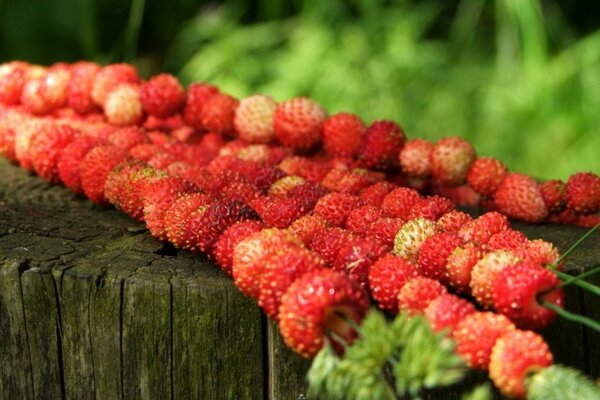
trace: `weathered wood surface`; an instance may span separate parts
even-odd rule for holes
[[[262,316],[257,306],[242,295],[227,277],[202,256],[179,251],[150,237],[142,224],[133,221],[115,210],[98,207],[60,187],[49,185],[0,159],[0,399],[51,399],[301,399],[305,391],[304,377],[309,364],[284,347],[276,327]],[[597,377],[600,373],[600,336],[566,321],[561,321],[549,328],[547,334],[558,362],[575,366]],[[586,230],[569,227],[515,225],[530,237],[551,240],[563,251]],[[583,271],[600,262],[600,235],[596,234],[566,261],[567,270]],[[570,286],[567,291],[568,308],[600,318],[599,300]],[[431,399],[459,399],[458,389],[428,394]]]

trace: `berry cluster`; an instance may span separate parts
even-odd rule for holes
[[[48,181],[62,184],[98,204],[111,204],[137,220],[144,221],[152,235],[183,249],[209,254],[246,295],[256,299],[267,315],[277,321],[286,344],[304,356],[313,357],[328,339],[342,349],[356,334],[351,320],[358,324],[369,310],[370,295],[384,310],[423,312],[435,329],[449,329],[458,343],[458,351],[473,368],[490,368],[490,376],[507,395],[524,396],[523,380],[531,370],[548,366],[553,359],[544,340],[533,332],[516,329],[542,329],[556,314],[539,304],[539,299],[562,306],[563,294],[556,276],[545,267],[556,264],[558,252],[549,242],[528,240],[522,233],[512,230],[504,214],[490,212],[476,219],[455,209],[455,203],[439,195],[422,196],[417,190],[406,186],[407,178],[432,176],[440,192],[465,180],[477,191],[484,187],[496,207],[509,215],[528,220],[546,219],[547,209],[560,211],[557,205],[550,207],[545,198],[558,198],[558,183],[540,185],[519,174],[507,174],[505,168],[493,161],[476,160],[470,144],[455,138],[442,139],[436,146],[424,141],[407,142],[401,128],[392,121],[376,121],[367,128],[355,115],[343,113],[329,117],[315,101],[300,97],[278,104],[268,96],[255,95],[240,101],[207,84],[193,84],[185,91],[173,75],[162,74],[143,82],[131,66],[120,63],[103,67],[85,61],[71,65],[56,64],[47,69],[15,61],[0,67],[0,154]],[[564,190],[568,210],[594,218],[600,204],[600,191],[592,174],[576,174]],[[448,291],[473,297],[486,312],[477,311],[471,303]],[[543,218],[531,218],[532,203],[545,210]],[[326,152],[308,152],[321,141]],[[400,163],[406,175],[389,173]]]

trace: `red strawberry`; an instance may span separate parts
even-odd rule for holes
[[[319,183],[324,177],[330,169],[329,165],[319,162],[314,161],[303,157],[295,156],[290,156],[281,161],[278,166],[282,170],[288,175],[295,175],[300,176],[312,183]]]
[[[164,151],[160,147],[154,144],[150,143],[146,143],[144,144],[140,144],[133,147],[129,150],[129,154],[133,157],[140,160],[145,161],[149,160],[158,153]]]
[[[509,318],[520,328],[538,330],[543,328],[557,316],[555,312],[541,305],[543,301],[562,307],[564,306],[564,291],[557,287],[561,282],[554,273],[544,268],[540,264],[531,262],[524,262],[509,266],[499,272],[493,284],[492,298],[495,309]]]
[[[106,96],[104,104],[104,113],[111,124],[119,126],[131,125],[138,124],[143,119],[143,110],[139,92],[139,88],[137,85],[123,84],[114,89]]]
[[[314,209],[314,213],[322,217],[334,226],[344,226],[348,215],[353,209],[359,206],[360,200],[357,196],[343,193],[329,193],[319,199]]]
[[[123,84],[131,84],[135,85],[139,83],[140,79],[134,67],[127,64],[112,64],[103,67],[96,75],[94,81],[91,94],[92,98],[97,105],[104,106],[105,103],[110,92],[111,92],[119,86]]]
[[[22,90],[20,102],[27,111],[33,114],[42,115],[50,113],[52,110],[52,105],[43,97],[42,91],[43,79],[38,78],[36,79],[31,79],[26,82]]]
[[[443,186],[434,184],[431,189],[432,193],[446,198],[453,202],[456,206],[471,207],[477,207],[481,201],[481,196],[468,185],[464,184],[457,186]]]
[[[405,283],[409,280],[419,275],[417,268],[411,263],[403,258],[389,254],[375,261],[370,268],[368,274],[368,282],[371,294],[373,298],[383,310],[389,311],[394,313],[398,311],[398,294]]]
[[[448,256],[445,268],[446,272],[445,276],[450,285],[459,293],[469,293],[470,291],[471,272],[476,263],[482,258],[483,254],[482,250],[477,246],[471,243],[470,243],[458,248],[457,248]]]
[[[296,245],[286,247],[284,251],[273,254],[266,261],[265,269],[261,279],[259,292],[258,303],[268,317],[278,321],[280,303],[283,295],[292,283],[306,273],[312,271],[320,270],[325,267],[325,263],[319,256],[303,247]]]
[[[488,309],[493,308],[493,288],[499,274],[502,270],[512,265],[516,264],[520,261],[517,255],[511,251],[505,250],[497,250],[489,253],[484,256],[476,263],[471,272],[471,279],[469,284],[473,295],[482,306]]]
[[[3,114],[0,112],[1,117],[0,122],[0,155],[12,162],[16,162],[17,160],[15,152],[15,142],[16,132],[23,123],[24,116],[20,112],[10,111]]]
[[[32,138],[29,152],[35,172],[43,179],[48,182],[58,183],[60,179],[58,171],[58,162],[63,149],[74,140],[78,137],[79,133],[68,125],[60,124],[50,124],[47,129]]]
[[[264,224],[259,221],[253,220],[247,220],[234,223],[223,232],[216,243],[214,248],[213,255],[220,268],[229,275],[232,275],[233,253],[237,244],[252,234],[260,231],[265,228]]]
[[[186,236],[184,231],[186,223],[192,212],[196,212],[201,208],[205,211],[215,200],[212,196],[204,193],[185,193],[178,198],[167,210],[164,217],[165,222],[164,227],[167,240],[173,244],[177,248],[190,248],[192,244],[188,242],[189,238]]]
[[[397,256],[403,257],[411,261],[416,262],[419,249],[427,239],[437,233],[435,223],[425,218],[418,218],[404,223],[396,235],[394,242],[393,253]]]
[[[431,161],[431,156],[434,146],[430,141],[422,139],[415,139],[407,141],[399,154],[399,161],[403,172],[410,176],[415,177],[424,178],[430,175],[432,170]]]
[[[404,132],[394,121],[376,121],[371,124],[364,135],[359,154],[359,158],[364,166],[370,168],[386,169],[398,165],[398,154],[402,148],[406,140]]]
[[[276,108],[273,120],[275,135],[280,142],[284,145],[298,150],[309,149],[321,141],[322,133],[322,127],[327,117],[327,113],[318,103],[311,99],[304,97],[298,97],[280,103]]]
[[[100,139],[87,136],[81,136],[73,141],[64,148],[58,157],[57,168],[59,178],[67,188],[78,194],[83,194],[83,190],[81,186],[80,171],[80,165],[89,151],[103,143]]]
[[[508,229],[497,233],[491,236],[489,242],[484,246],[488,251],[495,250],[500,250],[502,249],[507,250],[518,251],[525,246],[528,241],[527,237],[522,233],[518,231],[512,229]]]
[[[127,151],[137,146],[138,145],[148,143],[149,140],[139,127],[135,126],[131,126],[118,129],[114,132],[108,137],[108,142],[115,146]]]
[[[289,226],[288,231],[293,235],[297,237],[304,245],[309,246],[312,241],[314,236],[317,231],[325,228],[330,227],[327,221],[323,218],[317,215],[310,214],[301,217],[296,220]]]
[[[239,101],[232,96],[222,93],[216,93],[207,99],[201,111],[201,119],[203,127],[208,130],[221,134],[228,134],[233,131],[233,122],[235,114]]]
[[[600,224],[600,215],[596,214],[587,214],[583,215],[577,215],[577,219],[575,222],[576,225],[581,227],[590,229],[594,227],[599,224]]]
[[[567,199],[567,207],[573,210],[577,213],[586,214],[593,214],[600,210],[600,177],[594,173],[588,172],[582,172],[574,174],[570,177],[567,183],[566,193]]]
[[[28,64],[20,61],[14,61],[0,65],[0,103],[8,105],[15,105],[20,102],[21,94],[27,78],[27,74]]]
[[[443,214],[436,222],[437,229],[441,232],[458,232],[463,225],[472,220],[471,216],[464,212],[456,210]]]
[[[174,114],[165,118],[161,118],[151,115],[147,115],[145,120],[142,125],[143,128],[149,131],[156,130],[166,132],[171,132],[172,136],[178,141],[187,142],[191,135],[195,132],[194,128],[186,125],[185,122],[180,114]]]
[[[290,197],[278,197],[267,196],[256,199],[252,202],[252,206],[265,224],[270,227],[282,228],[287,228],[296,220],[308,212],[301,199]]]
[[[546,218],[548,211],[545,204],[538,185],[533,179],[526,175],[517,173],[509,173],[501,183],[494,195],[494,201],[499,211],[509,217],[529,222],[539,222]]]
[[[273,120],[277,103],[270,96],[262,95],[253,95],[242,100],[239,105],[235,113],[234,124],[236,130],[240,138],[251,143],[267,143],[272,141],[275,137],[273,126]]]
[[[424,311],[425,316],[434,331],[440,331],[446,329],[452,332],[457,324],[466,316],[475,312],[475,308],[472,303],[451,294],[443,294],[432,301],[431,301]]]
[[[202,122],[202,110],[208,99],[220,91],[214,86],[202,83],[192,83],[189,87],[187,93],[187,97],[183,113],[184,121],[189,125],[198,130],[203,130],[205,128]]]
[[[86,61],[81,61],[71,65],[71,75],[66,94],[68,107],[73,109],[80,114],[88,114],[99,110],[99,108],[92,98],[92,90],[97,73],[101,70],[101,67],[95,63]]]
[[[460,185],[466,181],[468,171],[475,159],[475,151],[470,143],[461,138],[455,137],[447,137],[438,141],[435,145],[431,154],[432,174],[435,181],[443,185],[452,186]]]
[[[288,196],[289,197],[301,199],[305,207],[310,210],[314,209],[317,203],[321,198],[327,194],[327,190],[319,185],[312,183],[308,182],[301,185],[296,186],[290,189]]]
[[[347,218],[346,225],[347,229],[356,234],[365,235],[369,229],[372,223],[382,217],[383,212],[379,207],[370,205],[362,206],[356,208],[349,213]]]
[[[489,197],[493,196],[498,187],[507,175],[507,168],[502,162],[494,158],[488,157],[480,157],[473,162],[468,172],[467,179],[468,185],[479,194]]]
[[[144,221],[144,195],[147,190],[146,186],[153,184],[157,181],[167,177],[165,172],[150,167],[146,167],[139,170],[133,169],[126,176],[126,180],[122,187],[119,195],[120,203],[119,205],[120,209],[134,219]]]
[[[479,245],[484,245],[490,240],[491,236],[510,228],[507,217],[497,212],[493,211],[484,214],[481,216],[473,220],[466,223],[459,229],[458,234],[465,244],[472,242]]]
[[[32,138],[43,133],[45,131],[49,130],[52,124],[51,120],[34,118],[30,119],[24,118],[19,125],[15,128],[14,145],[15,158],[18,160],[20,167],[29,171],[33,171],[33,166],[30,151]]]
[[[365,234],[365,236],[370,238],[375,239],[389,246],[393,246],[396,235],[401,228],[404,223],[403,219],[397,218],[391,218],[386,217],[378,219],[371,224]]]
[[[116,207],[116,208],[121,209],[121,196],[126,186],[130,184],[129,179],[130,174],[137,172],[145,168],[145,164],[139,160],[126,158],[115,166],[108,175],[104,187],[104,195],[108,202]]]
[[[179,82],[177,78],[169,74],[164,73],[155,76],[140,85],[140,97],[144,110],[150,115],[160,118],[167,118],[180,110],[184,105],[186,98],[185,91]]]
[[[50,109],[55,110],[65,106],[67,101],[67,90],[71,75],[70,66],[63,63],[57,63],[49,67],[41,82],[40,93]]]
[[[371,185],[361,190],[359,196],[362,203],[374,206],[381,207],[384,197],[394,189],[396,188],[396,186],[386,181],[382,181]]]
[[[220,195],[221,197],[239,201],[245,203],[250,204],[260,199],[263,193],[256,186],[244,179],[242,180],[224,181],[225,185],[220,187],[218,191],[213,190],[213,193]],[[217,178],[221,178],[223,176],[219,174]]]
[[[365,289],[368,284],[368,275],[371,265],[377,260],[385,254],[389,252],[389,246],[375,240],[367,238],[353,238],[342,245],[332,266],[333,269],[345,272],[349,276],[360,284]]]
[[[417,201],[411,208],[408,215],[409,220],[422,217],[435,221],[437,220],[445,214],[454,210],[455,206],[453,202],[446,198],[435,195],[423,198]]]
[[[496,342],[491,353],[489,367],[489,374],[496,387],[498,387],[503,394],[512,398],[525,398],[527,394],[526,383],[526,379],[532,374],[551,365],[553,361],[553,357],[548,345],[540,335],[530,331],[515,330],[507,333],[500,337]]]
[[[353,194],[357,194],[364,188],[372,184],[375,178],[369,174],[367,170],[361,169],[346,170],[339,168],[333,168],[326,175],[321,182],[322,186],[332,191]]]
[[[393,190],[384,197],[381,206],[384,213],[388,216],[401,218],[407,220],[411,209],[421,198],[420,194],[415,189],[401,187]]]
[[[448,258],[462,243],[456,233],[449,232],[436,234],[426,239],[418,251],[418,266],[420,271],[423,276],[440,281],[444,283],[446,279],[446,266]]]
[[[344,229],[336,227],[332,228],[326,227],[325,228],[315,231],[313,235],[313,238],[310,244],[310,248],[317,253],[329,264],[333,264],[342,246],[353,237],[351,233]]]
[[[369,308],[368,294],[351,279],[344,274],[326,269],[310,271],[300,277],[290,286],[282,297],[279,312],[279,323],[280,331],[287,346],[305,357],[314,357],[322,347],[326,337],[335,342],[335,338],[331,337],[327,332],[332,332],[349,343],[358,335],[344,319],[348,318],[359,324]],[[339,314],[343,314],[343,319]]]
[[[104,187],[108,176],[111,170],[128,156],[120,149],[114,146],[97,146],[87,152],[80,165],[79,173],[80,173],[81,186],[85,195],[93,202],[99,204],[107,204],[107,200],[104,194]]]
[[[425,277],[419,276],[409,280],[403,285],[398,294],[398,303],[400,311],[407,311],[410,313],[421,313],[426,309],[433,300],[447,293],[446,288],[437,281]]]
[[[515,330],[514,326],[509,319],[501,315],[490,312],[475,312],[468,315],[458,322],[453,332],[453,336],[457,344],[456,351],[465,361],[469,367],[482,370],[486,370],[490,361],[490,355],[495,344],[498,339],[505,334]]]
[[[269,189],[269,195],[283,197],[287,195],[291,188],[304,184],[306,181],[302,177],[296,176],[286,176],[279,179],[272,184]]]
[[[155,154],[148,160],[147,159],[147,164],[152,167],[159,170],[166,170],[169,165],[174,162],[178,159],[176,156],[165,151],[160,151]]]
[[[551,243],[540,239],[535,240],[527,241],[523,247],[518,252],[519,256],[524,260],[530,261],[536,263],[547,266],[553,265],[555,269],[562,270],[562,263],[555,265],[560,256],[558,249]]]
[[[328,153],[335,157],[353,157],[357,155],[360,149],[363,135],[366,129],[365,125],[360,118],[353,114],[342,112],[329,117],[325,122],[323,126],[323,147]]]
[[[566,184],[559,180],[549,180],[540,184],[540,191],[545,204],[547,209],[552,213],[556,213],[561,211],[565,208],[567,200],[566,193]]]

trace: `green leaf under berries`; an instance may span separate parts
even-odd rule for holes
[[[492,400],[492,394],[490,386],[487,382],[477,387],[470,392],[465,394],[461,396],[461,400]]]
[[[577,370],[559,365],[555,365],[544,369],[536,373],[527,380],[528,399],[533,400],[600,400],[600,388],[589,379]]]

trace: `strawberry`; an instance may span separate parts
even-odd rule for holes
[[[373,239],[356,237],[343,244],[338,253],[332,267],[333,269],[344,272],[359,283],[361,287],[366,288],[368,284],[368,275],[371,265],[377,260],[385,254],[389,252],[389,246]]]
[[[402,218],[402,219],[407,220],[411,209],[421,198],[420,194],[416,190],[404,187],[400,187],[393,190],[384,197],[381,206],[383,211],[386,216]]]
[[[492,299],[495,309],[512,320],[518,328],[540,330],[557,317],[555,312],[541,305],[543,301],[562,307],[564,306],[564,291],[557,287],[561,282],[554,273],[542,267],[540,263],[528,262],[523,262],[505,268],[499,272],[493,284]]]
[[[456,186],[444,186],[434,183],[431,188],[431,193],[441,196],[448,199],[458,206],[469,207],[477,207],[482,200],[480,195],[469,186],[464,184]]]
[[[379,207],[370,205],[364,205],[366,206],[361,206],[354,209],[349,213],[347,218],[346,225],[347,229],[356,234],[365,235],[369,229],[372,223],[382,217],[383,212]]]
[[[373,183],[376,178],[366,170],[357,168],[352,170],[344,170],[340,168],[333,168],[326,175],[321,182],[322,186],[332,191],[353,194],[358,194],[363,188],[367,187]]]
[[[431,161],[431,156],[434,146],[430,141],[422,139],[414,139],[408,141],[401,150],[398,157],[403,172],[412,177],[425,178],[429,176],[432,170]]]
[[[171,163],[176,162],[178,158],[176,156],[165,151],[159,151],[150,158],[147,162],[149,166],[159,170],[166,170]]]
[[[152,131],[156,130],[166,132],[172,132],[173,136],[176,140],[186,142],[191,133],[195,132],[194,128],[186,125],[185,122],[180,114],[174,114],[165,118],[161,118],[151,115],[147,115],[142,125],[143,128],[148,131]],[[180,132],[177,131],[184,128],[188,128]]]
[[[326,220],[318,215],[309,214],[301,217],[296,220],[289,226],[288,231],[289,232],[296,237],[306,246],[310,245],[316,232],[330,226]]]
[[[553,357],[548,345],[541,336],[533,332],[529,331],[514,330],[503,335],[496,342],[491,353],[489,367],[489,374],[496,387],[498,387],[503,394],[512,398],[525,398],[527,394],[526,383],[526,379],[532,374],[551,365],[553,361]]]
[[[566,191],[566,184],[559,180],[550,180],[540,184],[539,188],[546,207],[550,213],[557,213],[561,211],[565,208],[567,200]]]
[[[27,70],[29,67],[27,63],[20,61],[14,61],[0,65],[0,103],[8,105],[15,105],[19,103],[23,89],[27,79]]]
[[[539,239],[527,241],[523,247],[518,252],[519,256],[524,260],[530,261],[536,263],[546,266],[552,266],[558,270],[562,270],[562,263],[555,265],[560,256],[558,249],[550,242]]]
[[[409,280],[403,285],[398,294],[398,303],[400,311],[404,310],[414,314],[423,312],[429,305],[432,301],[447,293],[447,291],[445,287],[437,281],[422,276],[418,276]]]
[[[143,107],[140,99],[139,86],[130,84],[123,84],[114,89],[106,96],[104,104],[104,113],[111,124],[119,126],[132,125],[138,124],[143,119]]]
[[[488,251],[497,250],[510,250],[518,252],[521,248],[525,247],[528,241],[527,237],[522,233],[513,229],[508,229],[497,233],[491,236],[485,247]]]
[[[329,264],[333,264],[340,250],[344,244],[350,240],[353,236],[350,231],[337,227],[332,228],[328,227],[327,227],[314,231],[312,240],[310,243],[310,248],[317,253]]]
[[[316,254],[298,245],[293,245],[285,248],[285,251],[275,253],[268,258],[265,263],[265,269],[261,279],[259,292],[258,303],[268,317],[278,321],[279,310],[281,298],[292,283],[306,273],[323,269],[325,265],[324,261]]]
[[[168,177],[164,171],[157,170],[151,167],[145,167],[139,170],[133,169],[129,171],[125,178],[125,182],[122,186],[119,195],[120,203],[119,208],[135,220],[144,221],[144,195],[147,190],[146,187],[153,184],[157,181]]]
[[[280,197],[264,196],[251,202],[253,208],[257,213],[265,224],[270,227],[274,227],[283,229],[288,227],[297,219],[304,215],[309,211],[304,206],[302,200],[294,197]]]
[[[434,331],[440,331],[446,329],[452,332],[457,324],[466,316],[475,312],[475,307],[468,301],[451,294],[443,294],[431,301],[424,311],[425,316]]]
[[[358,117],[351,113],[346,113],[342,112],[329,117],[323,125],[323,147],[328,153],[335,157],[354,157],[359,153],[363,135],[366,129],[364,122]]]
[[[436,221],[436,225],[437,229],[441,232],[458,232],[463,225],[472,220],[471,216],[464,212],[456,210],[451,211],[443,215]]]
[[[207,99],[201,111],[201,116],[202,126],[206,129],[223,135],[231,133],[234,127],[233,122],[235,114],[239,101],[234,97],[224,93],[216,93]]]
[[[201,130],[205,129],[202,120],[202,110],[208,99],[220,91],[214,86],[202,83],[192,83],[188,88],[186,101],[183,112],[183,118],[186,123],[196,129]]]
[[[88,114],[99,110],[99,108],[92,98],[92,90],[97,73],[101,70],[101,67],[95,63],[86,61],[81,61],[71,65],[71,74],[67,89],[66,95],[67,105],[80,114]]]
[[[61,180],[58,173],[58,161],[64,148],[79,136],[79,132],[67,125],[63,124],[50,124],[47,129],[32,138],[29,152],[35,172],[43,179],[48,182],[57,183]]]
[[[446,233],[439,233],[427,238],[418,251],[418,268],[423,276],[440,281],[445,284],[446,266],[448,258],[462,243],[456,233],[450,232]]]
[[[316,204],[314,210],[315,215],[319,215],[329,222],[332,225],[341,227],[345,225],[348,214],[355,208],[359,206],[360,202],[358,196],[342,193],[329,193],[320,198]]]
[[[147,166],[142,161],[134,159],[126,158],[115,166],[108,174],[104,188],[104,195],[108,203],[114,205],[117,209],[121,209],[121,196],[124,191],[125,186],[129,184],[129,176],[133,173],[138,172]]]
[[[178,112],[183,106],[186,99],[186,95],[185,91],[179,82],[177,78],[170,74],[163,73],[155,76],[140,85],[140,99],[144,109],[148,114],[159,118],[166,118]]]
[[[485,245],[493,235],[503,231],[508,230],[510,226],[506,217],[498,212],[493,211],[484,214],[477,218],[464,224],[458,231],[459,237],[466,243],[472,242],[479,245]]]
[[[396,188],[396,186],[386,181],[382,181],[373,184],[367,187],[362,189],[359,195],[362,203],[369,205],[380,207],[385,196],[389,193]]]
[[[278,105],[275,111],[273,119],[273,125],[276,138],[284,145],[295,149],[302,150],[309,149],[321,141],[322,135],[322,127],[327,117],[327,114],[320,104],[306,97],[298,97],[283,102]]]
[[[504,316],[490,312],[475,312],[469,314],[457,323],[455,328],[452,333],[457,345],[456,352],[462,357],[469,367],[482,370],[486,370],[490,362],[490,355],[497,340],[504,335],[515,330],[515,326],[509,319]]]
[[[108,203],[104,193],[104,187],[108,176],[111,170],[128,156],[120,149],[114,146],[106,145],[95,147],[88,152],[83,159],[80,165],[79,170],[81,185],[83,192],[92,202],[103,205]]]
[[[214,248],[213,255],[220,268],[228,275],[232,276],[233,253],[237,244],[252,234],[260,231],[265,228],[264,224],[259,221],[253,220],[245,220],[234,223],[223,232],[216,243]]]
[[[62,63],[56,63],[48,68],[47,72],[42,78],[40,89],[40,93],[51,111],[65,106],[67,101],[67,90],[71,75],[70,65]]]
[[[401,228],[404,223],[403,219],[397,218],[382,217],[371,223],[364,236],[375,239],[389,246],[393,246],[396,235]]]
[[[130,126],[117,129],[108,137],[108,142],[113,145],[127,151],[141,144],[145,144],[149,141],[146,135],[139,127],[135,126]]]
[[[270,186],[269,191],[269,196],[283,197],[287,195],[292,188],[303,184],[306,182],[303,177],[292,175],[294,176],[286,176],[277,180]]]
[[[273,127],[273,120],[277,104],[274,99],[269,96],[263,95],[254,95],[246,98],[241,101],[235,113],[234,124],[236,130],[240,138],[250,143],[269,143],[275,139],[275,135]]]
[[[417,268],[410,262],[403,258],[389,254],[380,258],[372,264],[368,272],[368,282],[370,291],[373,298],[377,303],[381,309],[396,313],[398,310],[398,294],[405,283],[409,280],[419,275]]]
[[[185,193],[175,200],[167,210],[164,217],[165,222],[164,227],[167,240],[173,244],[176,248],[188,248],[192,245],[186,240],[190,239],[184,233],[186,223],[191,213],[196,211],[201,208],[205,211],[215,200],[212,196],[204,193]]]
[[[327,332],[333,332],[344,340],[349,343],[358,335],[345,320],[344,318],[352,319],[358,325],[369,308],[368,294],[351,279],[344,274],[326,269],[317,269],[303,275],[290,286],[282,297],[279,312],[279,328],[286,345],[304,357],[314,357],[322,347],[325,339],[335,342],[336,339],[330,336]]]
[[[58,176],[65,186],[77,194],[83,194],[83,190],[81,186],[80,169],[80,165],[89,151],[103,143],[100,139],[87,136],[80,136],[67,145],[58,156],[57,167]]]
[[[484,256],[476,263],[471,272],[471,279],[469,284],[473,295],[479,303],[485,308],[489,309],[493,307],[493,291],[494,285],[500,272],[507,267],[516,264],[520,261],[516,254],[507,250],[497,250],[488,253]]]
[[[455,137],[448,137],[440,139],[435,145],[431,154],[432,175],[435,181],[443,185],[452,186],[460,185],[466,181],[467,174],[471,165],[475,160],[475,151],[470,143],[461,138]]]
[[[160,147],[154,144],[150,143],[143,143],[133,147],[128,151],[131,156],[135,158],[143,161],[147,161],[157,154],[163,151]]]
[[[456,248],[448,257],[445,267],[445,279],[458,293],[469,293],[470,289],[471,273],[473,268],[476,264],[483,256],[481,248],[471,243],[469,243],[461,247]]]
[[[31,79],[26,82],[23,88],[20,101],[25,110],[33,114],[40,115],[49,114],[52,110],[52,104],[48,103],[42,93],[43,79],[38,78],[36,79]]]
[[[418,218],[404,223],[396,235],[394,242],[393,253],[397,256],[403,257],[411,261],[416,262],[419,249],[427,239],[437,233],[435,223],[425,218]]]
[[[262,192],[254,185],[242,176],[245,179],[228,181],[224,180],[225,184],[219,187],[218,191],[213,190],[212,193],[219,195],[221,197],[239,201],[244,203],[251,204],[261,198]],[[223,179],[223,174],[218,174],[217,179]],[[290,210],[285,214],[289,217],[291,210]],[[276,215],[271,214],[271,218]],[[272,209],[271,213],[276,210]]]
[[[417,201],[410,209],[407,219],[426,218],[435,221],[445,214],[454,210],[455,206],[453,202],[446,198],[435,195],[423,198]]]
[[[599,224],[600,224],[600,215],[596,214],[587,214],[583,215],[577,215],[577,220],[575,221],[575,225],[585,228],[591,229],[592,228]]]
[[[500,161],[491,157],[480,157],[473,162],[467,174],[467,184],[475,191],[483,196],[489,197],[493,196],[501,182],[503,181],[507,174],[507,167]]]
[[[331,168],[326,164],[318,162],[299,156],[291,156],[286,158],[279,163],[278,167],[288,175],[297,175],[312,183],[319,183]]]
[[[566,191],[567,201],[567,207],[573,210],[577,213],[586,214],[593,214],[600,210],[600,177],[594,173],[588,172],[579,172],[568,178]]]
[[[526,175],[518,173],[509,173],[499,186],[494,195],[494,201],[499,211],[509,217],[529,222],[539,222],[546,218],[548,211],[545,204],[538,185],[532,178]]]
[[[383,120],[373,122],[365,132],[359,153],[359,159],[364,166],[369,168],[384,169],[392,168],[398,164],[398,154],[404,145],[406,138],[403,129],[392,121]]]
[[[139,84],[140,79],[134,67],[124,63],[122,64],[111,64],[103,67],[95,76],[94,82],[92,87],[91,96],[95,103],[100,106],[103,107],[110,92],[111,92],[119,86],[123,84],[130,84],[135,85]]]
[[[15,152],[15,142],[16,132],[23,123],[24,115],[13,110],[12,112],[0,113],[2,117],[0,120],[0,155],[12,162],[16,162],[17,160]]]

